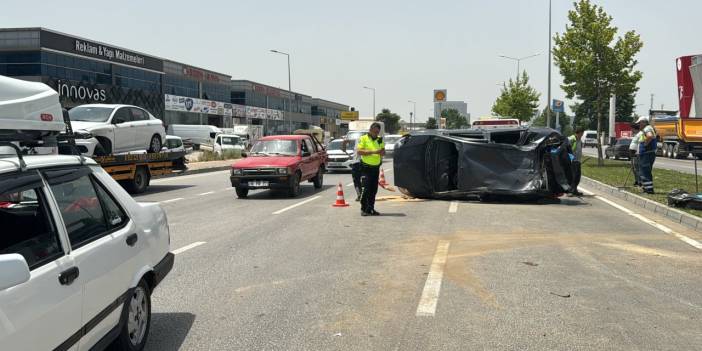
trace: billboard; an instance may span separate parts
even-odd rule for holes
[[[679,106],[679,113],[681,118],[689,118],[692,108],[692,104],[694,96],[694,88],[690,71],[690,67],[692,64],[692,56],[683,56],[678,58],[676,62],[677,74],[677,78]]]
[[[165,94],[165,111],[176,111],[228,116],[243,118],[250,118],[276,120],[283,120],[284,116],[284,112],[279,110],[270,109],[251,106],[247,106],[195,98]]]
[[[346,121],[355,121],[359,119],[359,112],[357,111],[342,111],[340,114],[340,119]]]

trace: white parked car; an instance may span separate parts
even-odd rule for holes
[[[387,156],[391,157],[393,153],[395,144],[401,137],[402,139],[402,135],[393,135],[389,134],[384,137],[383,136],[384,145],[385,143],[386,156]]]
[[[222,130],[216,126],[208,125],[195,125],[173,124],[168,126],[167,134],[178,136],[184,139],[189,139],[192,143],[195,150],[199,149],[201,145],[211,145],[215,135],[222,134]]]
[[[328,159],[326,169],[329,171],[351,171],[352,169],[351,165],[355,154],[355,148],[356,140],[346,140],[345,151],[343,151],[345,139],[334,139],[327,146],[327,151]]]
[[[183,143],[183,142],[182,138],[177,136],[167,135],[166,137],[166,141],[164,145],[164,150],[168,152],[186,152],[186,149]]]
[[[245,149],[241,138],[237,135],[219,134],[214,137],[212,144],[201,144],[201,149],[213,152],[217,155],[222,155],[223,152],[236,150],[243,151]]]
[[[71,122],[76,139],[76,144],[84,155],[91,156],[99,156],[146,150],[150,152],[160,152],[166,138],[165,128],[162,121],[158,119],[145,110],[136,106],[126,105],[91,104],[75,107],[69,111]]]
[[[142,350],[147,340],[151,321],[151,293],[170,271],[175,258],[169,251],[169,228],[164,210],[157,203],[141,204],[136,202],[100,167],[91,159],[84,159],[82,164],[79,156],[25,156],[26,168],[21,170],[18,156],[0,159],[0,223],[3,229],[0,235],[0,350],[84,350],[101,349],[111,344],[121,350]]]

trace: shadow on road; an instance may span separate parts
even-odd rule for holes
[[[171,191],[181,190],[189,188],[194,187],[194,185],[161,185],[155,184],[149,186],[146,191],[138,195],[141,196],[155,194]]]
[[[151,326],[147,343],[145,350],[176,350],[180,349],[186,338],[195,320],[196,316],[190,313],[152,313]]]
[[[247,199],[256,200],[268,200],[291,199],[288,195],[286,190],[251,190],[248,195]],[[319,193],[329,189],[335,187],[335,185],[323,185],[321,189],[315,189],[312,184],[307,185],[303,183],[300,188],[300,194],[294,199],[304,199],[310,197],[315,196]]]

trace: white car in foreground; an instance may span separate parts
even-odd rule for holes
[[[147,341],[151,320],[151,293],[170,271],[175,258],[169,251],[170,239],[166,214],[158,204],[139,204],[93,161],[75,156],[25,156],[26,167],[20,167],[21,159],[16,156],[0,158],[0,304],[0,350],[100,350],[111,344],[120,350],[142,350]]]
[[[71,122],[76,139],[76,143],[82,154],[89,156],[101,156],[135,151],[160,152],[166,140],[166,132],[162,121],[158,119],[145,110],[136,106],[126,105],[90,104],[76,107],[69,111]]]

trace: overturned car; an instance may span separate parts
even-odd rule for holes
[[[495,196],[509,196],[532,199],[557,196],[569,191],[572,178],[570,148],[566,138],[553,129],[516,127],[499,129],[435,130],[414,132],[403,137],[395,146],[393,159],[395,184],[404,192],[412,196],[423,198],[457,198],[478,196],[483,199]]]

